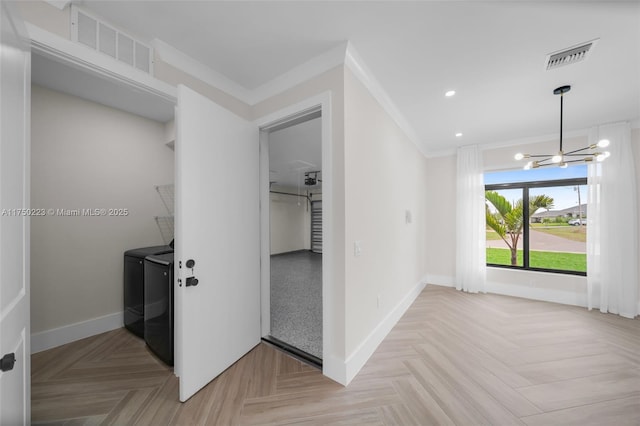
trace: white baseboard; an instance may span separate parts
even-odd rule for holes
[[[324,357],[323,360],[322,371],[323,375],[340,384],[346,387],[347,383],[346,370],[344,361],[334,356]]]
[[[346,386],[357,374],[391,330],[401,318],[417,297],[426,286],[426,281],[421,280],[382,320],[360,345],[347,358],[344,364],[344,374],[339,374],[338,377],[343,378],[345,383],[338,381]]]
[[[534,300],[543,301],[582,307],[587,307],[587,297],[586,292],[583,294],[571,291],[566,291],[554,289],[529,287],[518,285],[492,282],[487,282],[485,290],[489,293],[524,298]]]
[[[586,307],[587,303],[586,294],[556,289],[529,287],[521,284],[494,282],[488,280],[485,288],[487,293],[517,297],[563,304],[577,306]],[[455,280],[454,276],[434,275],[429,274],[426,278],[429,285],[435,285],[449,287],[455,287]]]
[[[88,337],[123,327],[123,312],[117,312],[108,315],[40,332],[31,335],[31,353],[35,353],[62,345]]]
[[[438,275],[428,274],[426,277],[426,282],[429,284],[448,287],[455,287],[455,277],[451,276],[443,275]]]

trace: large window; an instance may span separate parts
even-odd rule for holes
[[[485,174],[487,265],[501,267],[586,275],[586,225],[588,216],[587,206],[586,166],[576,166],[565,169],[555,168],[520,171],[494,172]]]

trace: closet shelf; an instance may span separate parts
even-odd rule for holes
[[[166,216],[155,216],[154,218],[159,229],[163,240],[165,244],[169,244],[174,238],[174,216],[175,194],[175,189],[174,184],[168,184],[164,185],[157,185],[155,188],[159,195],[167,211],[168,215]]]
[[[155,186],[156,190],[158,193],[166,209],[169,216],[174,216],[175,194],[174,184],[167,184],[165,185],[161,185]]]
[[[174,237],[174,216],[155,216],[154,218],[159,229],[164,243],[166,245],[168,245]]]

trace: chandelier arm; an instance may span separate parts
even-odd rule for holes
[[[582,148],[571,151],[568,152],[563,155],[569,155],[583,151],[587,150],[591,148],[592,147],[588,146],[583,148]],[[588,154],[576,154],[579,155],[590,155]]]
[[[571,163],[580,162],[584,162],[584,159],[576,159],[578,160],[573,160],[565,161],[565,163]]]
[[[566,153],[568,154],[564,154],[564,156],[596,156],[599,154],[595,153],[574,153],[576,154]]]

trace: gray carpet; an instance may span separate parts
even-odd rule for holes
[[[322,255],[305,250],[271,256],[271,335],[276,338],[290,345],[321,359],[322,355]]]

